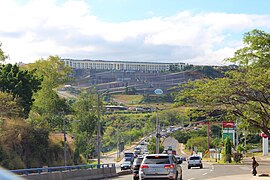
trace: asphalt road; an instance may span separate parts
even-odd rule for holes
[[[203,167],[202,169],[198,168],[195,168],[187,169],[187,163],[184,161],[182,165],[183,175],[183,179],[186,180],[224,180],[228,179],[233,180],[249,180],[262,179],[262,177],[257,177],[252,176],[251,171],[251,163],[250,165],[251,160],[247,158],[247,162],[242,165],[214,165],[210,163],[206,162],[203,162]],[[181,151],[181,147],[178,143],[174,138],[168,137],[170,138],[165,139],[164,143],[162,144],[166,147],[167,146],[171,146],[176,149],[179,153],[183,155],[183,152]],[[264,173],[270,168],[269,163],[270,165],[270,158],[269,160],[259,159],[259,163],[260,165],[258,171],[258,173]],[[116,178],[111,178],[109,179],[129,180],[133,179],[132,174],[128,174],[130,175],[126,175],[115,177]],[[109,162],[115,157],[115,154],[112,158],[108,157],[102,160]],[[121,162],[120,163],[116,163],[117,171],[117,172],[121,171],[119,167]],[[270,178],[266,178],[263,179],[270,179]]]
[[[196,168],[187,169],[187,165],[185,161],[182,165],[183,173],[183,179],[186,180],[224,180],[228,179],[235,180],[251,180],[255,178],[251,175],[250,167],[247,165],[213,165],[206,162],[204,162],[204,169]],[[131,180],[133,175],[129,174],[131,175],[126,175],[113,178],[111,178],[112,180],[116,179],[123,180]]]

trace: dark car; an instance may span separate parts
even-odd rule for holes
[[[131,161],[133,164],[134,158],[134,153],[132,152],[125,152],[124,155],[124,160],[127,161]]]
[[[132,162],[130,161],[125,161],[119,166],[121,167],[121,171],[124,170],[131,170]]]
[[[135,180],[139,180],[139,170],[141,163],[143,159],[143,156],[139,156],[139,157],[135,159],[133,165],[132,164],[133,179]]]

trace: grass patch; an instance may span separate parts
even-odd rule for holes
[[[123,158],[123,156],[124,155],[120,154],[120,157],[115,159],[116,162],[120,162]]]
[[[142,95],[113,95],[113,97],[117,102],[121,102],[125,104],[138,104],[142,101],[143,97]]]

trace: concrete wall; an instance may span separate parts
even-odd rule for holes
[[[103,179],[105,178],[117,176],[115,167],[109,167],[107,168],[94,169],[80,170],[66,171],[60,172],[46,173],[46,172],[39,174],[31,174],[27,176],[26,175],[22,176],[20,176],[27,180],[82,180],[99,179]]]

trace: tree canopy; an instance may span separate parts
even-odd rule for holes
[[[35,75],[43,78],[41,86],[41,90],[34,94],[35,102],[33,103],[32,110],[30,113],[29,119],[31,123],[39,127],[46,127],[52,130],[57,129],[62,129],[62,117],[63,113],[69,113],[70,109],[64,99],[59,97],[55,88],[61,85],[68,80],[68,74],[71,73],[71,69],[69,67],[65,66],[58,56],[51,56],[46,59],[42,59],[38,60],[34,63],[28,65],[24,68],[31,70],[35,70]]]
[[[63,84],[69,80],[69,78],[68,74],[70,74],[72,73],[72,69],[70,67],[66,66],[65,66],[63,61],[61,61],[60,57],[56,56],[50,56],[46,59],[40,59],[36,61],[33,63],[27,65],[26,68],[30,70],[35,70],[35,74],[38,76],[43,78],[42,86],[49,86],[52,88],[50,89],[55,88],[62,84]]]
[[[5,54],[1,48],[2,44],[0,41],[0,62],[5,62],[5,58],[6,60],[8,56],[6,55]]]
[[[179,92],[176,98],[177,103],[182,104],[192,104],[199,108],[209,109],[218,108],[227,112],[224,115],[229,121],[239,119],[260,130],[270,136],[270,111],[270,67],[270,34],[256,29],[245,34],[243,42],[245,46],[242,48],[236,51],[234,57],[225,60],[232,62],[238,65],[237,69],[227,72],[225,78],[205,79],[190,82],[182,86],[183,90]]]
[[[33,97],[33,93],[40,89],[41,79],[34,75],[34,71],[22,70],[20,69],[18,65],[7,64],[5,65],[1,65],[0,68],[0,91],[2,92],[11,93],[13,96],[13,98],[20,98],[20,104],[21,104],[23,108],[24,116],[27,117],[33,102],[32,95]]]

